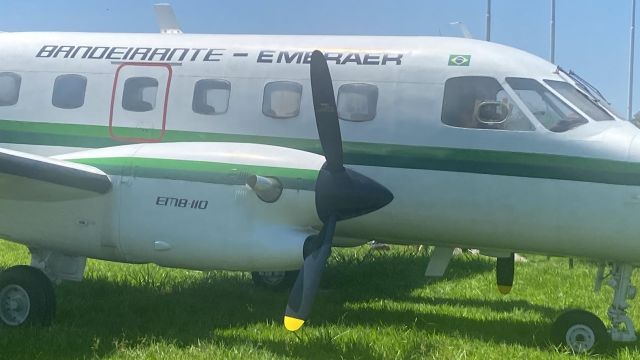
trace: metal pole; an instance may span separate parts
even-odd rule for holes
[[[491,0],[487,0],[487,4],[486,21],[486,36],[485,40],[487,41],[491,41]]]
[[[634,58],[635,36],[635,18],[636,0],[632,0],[632,8],[630,34],[630,45],[629,68],[629,77],[628,100],[628,120],[632,120],[633,112],[633,102],[632,104],[633,96],[633,89],[634,67]]]
[[[556,6],[556,0],[551,0],[551,11],[550,32],[550,61],[551,63],[555,63],[555,22],[556,10],[555,12]]]

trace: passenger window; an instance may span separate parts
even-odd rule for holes
[[[193,111],[199,114],[208,115],[222,114],[227,112],[228,108],[231,87],[229,82],[224,80],[210,79],[204,79],[196,82],[194,89],[194,92],[192,106]]]
[[[158,82],[156,79],[149,77],[133,77],[127,79],[124,85],[122,101],[122,106],[125,110],[137,112],[145,112],[153,110],[155,107],[158,88]]]
[[[81,75],[70,74],[59,76],[55,79],[52,100],[52,104],[56,107],[64,109],[74,109],[83,106],[84,102],[87,82],[87,78]]]
[[[296,82],[286,81],[277,81],[265,84],[262,111],[264,115],[274,118],[290,118],[298,116],[300,109],[300,105],[302,93],[302,85]]]
[[[519,131],[527,131],[534,130],[534,127],[510,96],[505,91],[496,79],[489,77],[469,76],[448,79],[445,83],[442,117],[442,122],[448,125],[457,127],[487,129]],[[492,111],[499,113],[504,112],[499,120],[493,121],[485,121],[486,113]]]
[[[375,85],[360,83],[354,84],[345,84],[339,87],[338,94],[337,105],[339,118],[349,121],[369,121],[375,118],[377,109],[378,89]]]
[[[18,101],[21,83],[21,76],[15,73],[7,72],[2,72],[0,75],[0,106],[8,106],[15,105]]]

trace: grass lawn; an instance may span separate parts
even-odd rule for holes
[[[466,255],[455,258],[443,281],[427,284],[423,276],[427,260],[427,254],[417,254],[414,248],[394,246],[391,251],[370,253],[368,247],[335,250],[323,280],[310,321],[298,335],[286,332],[281,323],[288,293],[255,288],[248,273],[202,272],[160,268],[153,265],[129,265],[90,260],[82,283],[64,283],[57,287],[58,305],[57,317],[53,326],[16,329],[0,328],[0,359],[74,359],[78,358],[123,359],[159,358],[184,359],[527,359],[567,359],[588,358],[574,356],[547,343],[549,325],[564,308],[585,308],[604,318],[613,291],[607,287],[599,294],[592,293],[595,266],[578,260],[574,269],[568,269],[567,260],[531,256],[528,263],[517,263],[515,286],[511,294],[502,297],[495,288],[494,259]],[[28,251],[23,247],[0,240],[0,268],[29,263]],[[599,358],[640,359],[640,349],[637,344],[617,345]],[[638,322],[640,305],[635,301],[631,310],[632,317]]]

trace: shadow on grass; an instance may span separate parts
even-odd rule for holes
[[[368,342],[364,341],[335,341],[335,339],[341,335],[336,331],[325,330],[317,334],[307,334],[297,337],[291,333],[289,336],[279,339],[266,338],[260,340],[259,348],[263,349],[279,358],[322,359],[360,359],[371,360],[388,358],[376,352]],[[242,346],[253,345],[245,338],[240,334],[229,334],[221,333],[215,335],[220,343],[228,347],[234,346],[238,347]]]
[[[96,277],[86,279],[83,283],[64,283],[58,289],[58,311],[56,323],[50,328],[30,328],[4,331],[0,339],[0,358],[37,358],[43,356],[61,359],[109,356],[122,348],[129,348],[152,341],[161,341],[179,347],[188,347],[208,340],[228,347],[252,342],[239,336],[219,332],[225,329],[242,328],[246,325],[280,323],[288,296],[287,292],[277,293],[253,287],[248,277],[227,276],[223,273],[198,277],[164,286],[161,281],[134,285],[125,280],[114,280],[98,273]],[[427,258],[407,253],[382,254],[369,257],[346,255],[338,251],[326,272],[314,310],[314,323],[324,325],[369,326],[374,329],[382,324],[386,326],[407,326],[418,331],[452,334],[499,343],[509,343],[532,347],[546,347],[547,326],[556,312],[551,308],[522,301],[466,299],[414,295],[414,290],[425,287],[424,270]],[[351,342],[338,348],[328,336],[311,336],[303,340],[298,339],[290,337],[261,336],[258,346],[275,354],[310,358],[309,346],[314,346],[314,357],[377,358],[364,342]],[[521,308],[539,312],[544,322],[522,321],[515,316],[502,320],[485,320],[437,313],[441,306],[487,308],[497,312],[510,312]],[[493,270],[493,263],[483,258],[462,258],[454,259],[445,280],[455,281]],[[409,305],[377,308],[366,306],[353,309],[352,304],[377,299]]]

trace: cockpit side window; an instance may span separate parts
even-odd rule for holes
[[[505,78],[508,84],[520,98],[542,125],[549,130],[553,132],[564,132],[575,127],[588,123],[588,121],[536,80],[524,78]]]
[[[592,101],[592,100],[569,83],[563,81],[547,80],[543,81],[589,117],[596,121],[610,121],[615,119],[597,104]]]
[[[449,78],[445,83],[442,115],[442,122],[451,126],[465,128],[524,131],[535,130],[531,123],[505,91],[496,79],[489,77],[473,76]]]

